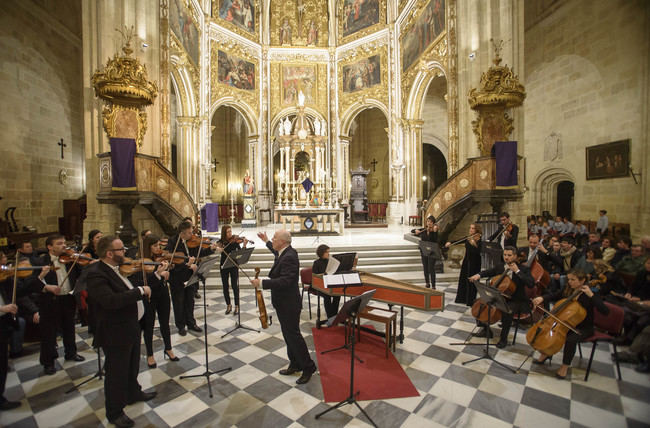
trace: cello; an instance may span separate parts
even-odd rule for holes
[[[551,356],[560,351],[563,347],[569,330],[579,334],[575,327],[585,319],[587,314],[586,310],[576,300],[583,292],[579,287],[568,297],[557,302],[552,311],[547,311],[540,306],[536,306],[548,315],[533,325],[528,331],[526,335],[526,339],[529,345],[541,353],[547,356]]]
[[[495,307],[490,307],[489,313],[486,309],[488,309],[488,305],[479,298],[473,303],[471,311],[473,317],[478,321],[487,324],[489,319],[490,324],[493,324],[501,320],[502,312]],[[516,289],[516,285],[507,274],[510,269],[505,269],[501,275],[493,277],[490,281],[490,286],[498,289],[503,295],[510,296]]]

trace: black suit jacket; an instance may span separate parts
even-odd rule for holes
[[[42,271],[38,270],[30,277],[31,281],[30,286],[35,293],[39,291],[38,298],[38,304],[41,311],[48,311],[45,308],[55,301],[56,297],[54,294],[48,292],[44,293],[41,292],[42,289],[45,285],[38,277]],[[68,278],[72,291],[74,292],[77,282],[77,280],[81,272],[81,268],[78,264],[71,269],[72,263],[65,265],[66,271],[69,272]],[[53,264],[49,253],[45,253],[32,261],[38,266],[44,266]],[[56,271],[52,269],[48,273],[44,278],[45,282],[49,285],[58,285],[58,279]]]
[[[555,266],[562,266],[562,262],[561,258],[557,256],[550,251],[544,253],[538,250],[536,254],[538,261],[544,269],[550,273]],[[518,248],[518,252],[525,255],[527,260],[530,253],[530,247],[527,247]]]
[[[192,276],[193,272],[185,262],[180,264],[175,264],[173,268],[170,271],[170,276],[169,281],[172,286],[180,287],[180,288],[184,287],[184,283]],[[168,239],[168,244],[166,250],[170,252],[176,247],[176,252],[181,252],[188,257],[197,257],[197,253],[200,257],[204,257],[214,253],[214,251],[210,249],[201,249],[199,253],[196,248],[189,249],[189,254],[185,245],[181,242],[179,242],[177,247],[176,244],[179,238],[179,234],[173,236]]]
[[[94,346],[125,346],[140,342],[140,327],[138,317],[137,302],[143,298],[138,288],[129,289],[123,281],[113,269],[105,263],[101,261],[94,264],[88,268],[87,283],[88,297],[92,304],[96,326],[95,331]]]
[[[534,280],[530,274],[530,270],[525,266],[521,264],[517,264],[519,268],[519,273],[512,273],[512,279],[516,286],[515,292],[511,295],[511,302],[524,302],[528,300],[524,287],[530,288],[534,287]],[[491,277],[500,276],[504,271],[504,265],[498,265],[488,270],[482,271],[478,274],[482,277]]]
[[[518,226],[512,223],[512,228],[511,237],[504,240],[504,246],[510,246],[517,247],[517,241],[519,230]],[[499,235],[498,243],[500,243],[501,238],[500,234],[503,229],[503,225],[499,224],[498,228],[487,240],[491,242]]]
[[[300,310],[301,306],[301,302],[298,283],[299,283],[299,259],[296,250],[289,245],[278,258],[278,252],[272,248],[271,241],[267,241],[266,246],[276,257],[275,262],[269,274],[269,279],[262,281],[263,289],[271,289],[271,299],[273,306],[277,311],[286,310]]]

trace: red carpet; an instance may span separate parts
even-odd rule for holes
[[[386,359],[385,352],[385,342],[380,338],[370,334],[362,332],[361,342],[355,345],[355,354],[365,362],[361,363],[355,359],[355,368],[354,391],[360,391],[357,400],[372,400],[418,396],[418,392],[392,353]],[[344,344],[344,326],[338,326],[331,328],[312,329],[319,370],[325,402],[338,402],[346,399],[349,395],[350,361],[350,352],[344,349],[321,355],[322,351],[338,347]]]

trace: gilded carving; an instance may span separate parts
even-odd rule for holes
[[[261,8],[259,0],[212,0],[212,19],[219,25],[232,31],[241,36],[259,43],[260,35],[260,26]]]
[[[402,98],[403,110],[406,110],[406,104],[408,101],[411,90],[416,77],[421,72],[429,72],[429,68],[427,64],[431,62],[436,62],[440,64],[445,71],[444,72],[437,68],[431,71],[436,76],[441,76],[445,75],[448,62],[448,41],[446,36],[444,36],[425,51],[422,55],[419,61],[408,70],[402,74]],[[420,109],[419,105],[415,108]]]
[[[270,44],[274,46],[303,46],[326,47],[328,43],[328,9],[326,0],[286,0],[271,2],[270,19]]]
[[[212,40],[210,46],[211,59],[210,76],[211,87],[210,100],[210,104],[214,104],[218,100],[224,97],[232,97],[241,102],[246,104],[257,114],[259,114],[259,98],[258,91],[243,89],[221,82],[219,78],[219,69],[218,64],[219,50],[231,56],[244,59],[255,67],[254,76],[254,80],[258,83],[260,74],[259,65],[259,61],[256,57],[252,57],[249,50],[241,45],[236,43]]]
[[[377,31],[383,29],[386,25],[386,0],[368,0],[364,2],[349,0],[338,0],[337,4],[338,30],[338,41],[340,45],[355,41]]]
[[[342,116],[350,107],[353,103],[361,101],[365,104],[367,99],[375,99],[388,106],[388,59],[387,47],[383,45],[370,50],[366,45],[359,47],[352,52],[348,51],[344,58],[337,64],[339,112]],[[379,55],[379,65],[380,83],[372,86],[361,86],[361,89],[353,91],[346,90],[345,83],[348,83],[349,79],[344,79],[344,69],[350,70],[359,69],[359,68],[350,67],[356,64],[364,64],[365,59],[370,64],[370,59]],[[368,74],[372,72],[370,68],[366,68],[364,73]],[[361,75],[358,77],[363,80],[365,76]],[[367,76],[365,80],[369,81],[371,77]]]
[[[327,73],[327,64],[321,63],[305,62],[302,56],[290,56],[287,61],[270,63],[270,97],[271,117],[274,118],[282,109],[295,106],[295,98],[301,89],[305,97],[305,106],[313,109],[327,117],[327,90],[328,86]]]
[[[161,155],[161,163],[167,167],[171,167],[171,149],[170,130],[171,126],[170,117],[170,97],[169,86],[170,82],[169,61],[169,17],[168,0],[161,0],[160,5],[160,72],[162,77],[161,82],[160,97],[161,139],[160,137]]]
[[[473,130],[477,138],[477,143],[483,157],[489,155],[495,141],[506,140],[513,130],[513,119],[508,116],[507,109],[522,105],[526,95],[524,86],[519,82],[517,77],[509,67],[500,65],[502,60],[499,55],[503,41],[496,42],[491,39],[494,45],[495,55],[492,66],[481,75],[480,88],[474,88],[469,91],[468,100],[470,107],[478,112],[478,118],[472,122]]]

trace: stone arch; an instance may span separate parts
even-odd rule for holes
[[[539,172],[534,179],[533,186],[534,208],[533,212],[538,213],[542,213],[542,211],[547,210],[552,213],[556,212],[556,206],[557,202],[555,196],[558,184],[565,181],[577,182],[575,176],[567,169],[556,167],[549,167]]]
[[[249,136],[258,135],[259,133],[257,120],[255,119],[256,115],[253,109],[247,104],[237,99],[233,96],[226,96],[219,99],[211,105],[209,113],[210,123],[217,109],[223,106],[228,106],[233,108],[241,114],[246,124]]]
[[[426,95],[430,84],[437,77],[444,77],[448,82],[447,74],[442,64],[437,61],[431,61],[424,64],[424,67],[418,73],[415,78],[405,106],[405,110],[402,115],[407,119],[422,120],[422,112]]]
[[[269,131],[273,138],[276,129],[280,121],[289,115],[297,114],[298,110],[296,107],[286,107],[276,114],[272,119],[270,123]],[[309,121],[313,122],[314,119],[323,120],[327,123],[327,118],[317,111],[309,107],[305,107],[304,111]],[[277,146],[275,143],[273,146],[273,154],[275,154],[277,150]]]
[[[196,104],[195,87],[190,70],[188,69],[187,65],[182,64],[179,57],[173,54],[170,58],[171,67],[170,68],[171,82],[178,96],[179,116],[196,116],[198,113],[198,107]]]
[[[373,108],[377,108],[382,111],[386,118],[390,128],[390,115],[386,106],[381,102],[377,100],[368,98],[364,100],[359,101],[352,104],[341,117],[340,126],[340,134],[344,136],[349,136],[350,127],[355,118],[364,110]]]

